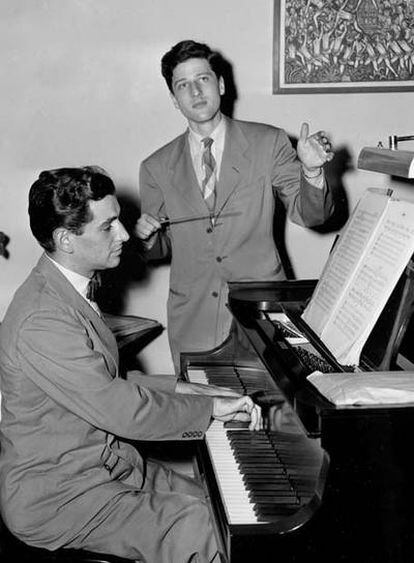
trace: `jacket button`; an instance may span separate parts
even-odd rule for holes
[[[212,295],[213,297],[217,298],[218,296],[218,292],[214,291],[213,290]]]
[[[109,473],[110,469],[110,468],[108,464],[104,464],[104,467]]]

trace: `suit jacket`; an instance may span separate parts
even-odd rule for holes
[[[177,367],[179,352],[211,349],[224,341],[229,332],[231,318],[226,306],[228,281],[276,280],[285,278],[281,263],[273,238],[274,214],[275,205],[274,196],[276,192],[287,208],[290,219],[301,225],[314,226],[323,223],[333,210],[332,200],[327,185],[322,189],[315,188],[304,180],[298,159],[285,132],[281,129],[263,124],[238,121],[225,118],[227,122],[226,136],[217,191],[216,211],[219,215],[212,229],[208,219],[175,224],[159,235],[159,239],[148,255],[150,259],[164,257],[171,251],[172,257],[168,306],[168,331],[174,362]],[[142,163],[140,174],[141,211],[160,217],[166,216],[171,219],[186,216],[209,214],[198,185],[191,158],[186,132],[155,152]]]
[[[3,518],[11,531],[27,543],[52,549],[68,543],[80,533],[86,536],[92,519],[103,510],[110,512],[111,502],[129,491],[142,488],[144,463],[137,450],[117,437],[140,440],[159,440],[192,439],[202,437],[210,422],[212,407],[211,398],[173,394],[176,378],[144,376],[134,372],[129,374],[128,380],[118,378],[118,353],[114,336],[97,314],[44,254],[24,284],[17,291],[0,328],[0,380],[2,392],[2,417],[0,425],[0,504]]]

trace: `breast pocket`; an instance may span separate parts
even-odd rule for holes
[[[229,201],[238,208],[245,208],[251,205],[254,205],[265,198],[266,194],[266,187],[268,183],[265,176],[263,175],[250,180],[244,180],[232,193]]]
[[[235,217],[231,221],[236,222],[242,230],[253,221],[259,221],[270,212],[273,213],[274,202],[270,180],[265,177],[265,175],[261,175],[250,182],[246,181],[235,189],[229,198],[226,205],[222,210],[223,213],[234,213]],[[247,221],[247,224],[243,224]]]

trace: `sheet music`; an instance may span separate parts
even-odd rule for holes
[[[309,305],[303,317],[335,356],[340,363],[354,365],[359,363],[359,357],[363,346],[414,250],[414,204],[410,202],[393,200],[383,194],[368,192],[359,204],[345,229],[344,235],[338,244],[328,262]]]
[[[311,300],[303,316],[304,320],[311,326],[316,333],[320,335],[329,318],[335,313],[335,307],[339,306],[338,299],[341,292],[345,291],[364,250],[367,246],[369,240],[372,236],[380,218],[384,213],[390,197],[385,193],[380,193],[368,191],[359,202],[346,226],[344,231],[328,260],[325,266]]]

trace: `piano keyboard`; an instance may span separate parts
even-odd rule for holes
[[[214,421],[207,432],[205,440],[217,484],[229,524],[257,524],[276,521],[299,510],[303,502],[298,495],[295,479],[304,483],[303,492],[306,488],[306,478],[302,475],[295,476],[295,471],[303,460],[295,459],[295,454],[289,452],[291,442],[295,437],[290,435],[288,440],[283,440],[284,433],[279,433],[262,431],[254,432],[244,429],[229,429],[228,422],[225,427],[220,421]],[[190,382],[208,384],[209,380],[204,369],[193,369],[189,368],[187,374]],[[283,457],[289,461],[289,471],[284,462]],[[214,385],[218,381],[214,376]],[[280,442],[281,452],[278,452]]]

